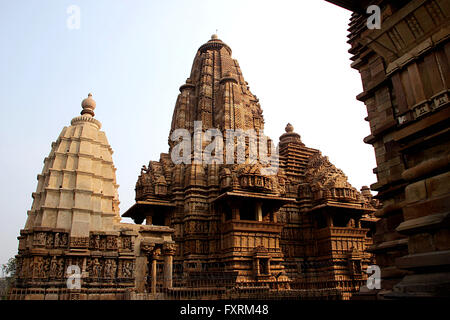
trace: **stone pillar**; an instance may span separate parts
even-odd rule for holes
[[[256,276],[259,276],[260,274],[260,269],[259,258],[256,258],[256,269],[255,267],[256,271]]]
[[[153,257],[151,267],[151,292],[152,294],[156,294],[156,285],[157,267],[157,262],[156,257]]]
[[[151,225],[153,224],[152,219],[152,215],[147,215],[146,218],[146,225]]]
[[[171,219],[170,215],[166,212],[164,219],[164,225],[166,226],[170,226],[170,223]]]
[[[165,255],[164,258],[164,288],[172,288],[172,282],[173,262],[173,255]]]
[[[327,224],[328,227],[332,227],[334,226],[333,224],[333,220],[331,215],[327,214],[326,216]]]
[[[87,262],[87,258],[85,257],[83,257],[82,272],[82,273],[86,272]]]
[[[263,220],[262,213],[262,203],[260,202],[256,202],[256,219],[257,221],[261,221]]]
[[[152,256],[151,271],[151,292],[152,294],[156,294],[157,273],[157,257],[158,257],[160,253],[160,249],[159,248],[153,250],[151,256]]]
[[[235,220],[240,220],[240,214],[239,207],[232,207],[232,219]]]
[[[173,282],[172,284],[173,266],[173,256],[175,253],[175,244],[173,243],[165,243],[163,247],[164,253],[164,288],[172,288]]]

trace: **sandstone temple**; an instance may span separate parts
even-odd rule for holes
[[[449,179],[449,85],[450,81],[449,2],[444,0],[376,1],[328,1],[354,12],[349,25],[349,39],[352,67],[360,71],[364,90],[357,98],[366,105],[372,134],[363,140],[375,147],[377,182],[358,191],[349,182],[343,171],[335,167],[319,150],[306,146],[289,122],[277,141],[265,138],[263,111],[258,99],[250,90],[231,48],[215,35],[198,49],[188,79],[180,87],[173,114],[168,150],[142,167],[136,183],[135,204],[120,215],[118,189],[110,145],[94,113],[96,106],[91,94],[82,101],[82,110],[60,134],[44,162],[25,227],[20,231],[16,282],[9,295],[11,299],[219,299],[237,298],[276,299],[395,299],[450,296]],[[381,9],[382,29],[368,29],[366,9],[372,3]],[[374,264],[381,268],[381,288],[367,288],[367,267]],[[226,145],[210,135],[211,129],[224,138],[231,131],[255,132],[255,136],[234,137]],[[201,146],[200,154],[180,152],[180,132],[189,138],[186,147]],[[214,148],[212,162],[197,161],[212,144]],[[275,156],[277,165],[274,171],[261,154],[265,149],[271,159]],[[122,223],[121,217],[131,218],[135,223]],[[228,157],[239,158],[244,161],[227,162]],[[255,140],[264,142],[259,144],[253,157]],[[183,161],[174,161],[174,154],[181,156]],[[372,198],[371,189],[379,192]]]
[[[171,154],[177,142],[169,139],[169,152],[143,166],[136,184],[136,203],[121,216],[133,218],[134,224],[120,222],[118,194],[111,149],[99,121],[94,118],[95,102],[90,94],[82,103],[81,115],[73,119],[70,127],[64,128],[45,160],[26,225],[19,236],[18,275],[16,287],[11,294],[11,298],[84,299],[128,299],[250,297],[269,298],[278,295],[332,299],[347,299],[365,283],[367,266],[373,263],[373,255],[365,250],[371,245],[375,221],[374,212],[378,205],[367,186],[359,191],[350,185],[345,174],[316,149],[305,146],[291,124],[287,125],[278,142],[279,158],[277,171],[271,175],[264,170],[268,165],[259,160],[248,161],[251,141],[248,136],[243,144],[246,162],[240,163],[173,163]],[[214,35],[196,52],[190,76],[181,87],[174,110],[170,135],[178,128],[201,138],[209,128],[215,128],[225,136],[228,129],[253,130],[259,138],[264,134],[264,117],[258,99],[251,91],[229,46]],[[67,282],[74,272],[69,266],[79,266],[80,289],[67,289]],[[269,139],[265,142],[270,152],[273,142]],[[229,150],[222,144],[224,158]],[[193,124],[201,122],[201,128]]]

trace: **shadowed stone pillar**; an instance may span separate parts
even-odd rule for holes
[[[235,220],[240,220],[240,212],[239,207],[233,207],[232,210],[232,219]]]
[[[332,227],[334,226],[332,216],[329,214],[327,214],[326,217],[327,225],[328,227]]]
[[[272,222],[277,223],[277,212],[272,212],[271,214],[272,220],[271,218]]]

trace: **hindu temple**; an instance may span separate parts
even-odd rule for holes
[[[82,110],[51,144],[51,150],[37,179],[37,186],[24,228],[20,231],[15,285],[8,296],[12,299],[218,299],[238,298],[347,299],[406,299],[414,297],[440,297],[449,295],[449,140],[449,3],[437,0],[381,1],[374,2],[380,9],[382,28],[367,29],[367,1],[329,1],[353,12],[349,26],[349,39],[352,67],[360,72],[364,91],[357,97],[367,108],[371,134],[363,140],[375,147],[377,182],[358,191],[351,185],[343,171],[336,167],[318,150],[305,145],[292,124],[288,123],[277,141],[265,137],[263,109],[257,96],[253,94],[230,47],[215,34],[197,50],[188,79],[180,86],[168,135],[168,149],[146,164],[133,164],[138,174],[135,190],[135,203],[120,214],[118,188],[111,148],[95,114],[96,103],[90,93],[81,103]],[[372,265],[381,267],[381,288],[367,288],[367,268]],[[134,223],[123,223],[121,217],[131,218]]]

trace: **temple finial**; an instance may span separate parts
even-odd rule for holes
[[[95,115],[94,110],[96,108],[96,104],[95,100],[92,97],[92,93],[89,93],[87,98],[86,98],[82,101],[81,105],[83,109],[81,112],[81,115],[89,115],[93,117]]]
[[[293,132],[294,128],[293,127],[290,123],[288,123],[285,128],[286,133],[290,133]]]

